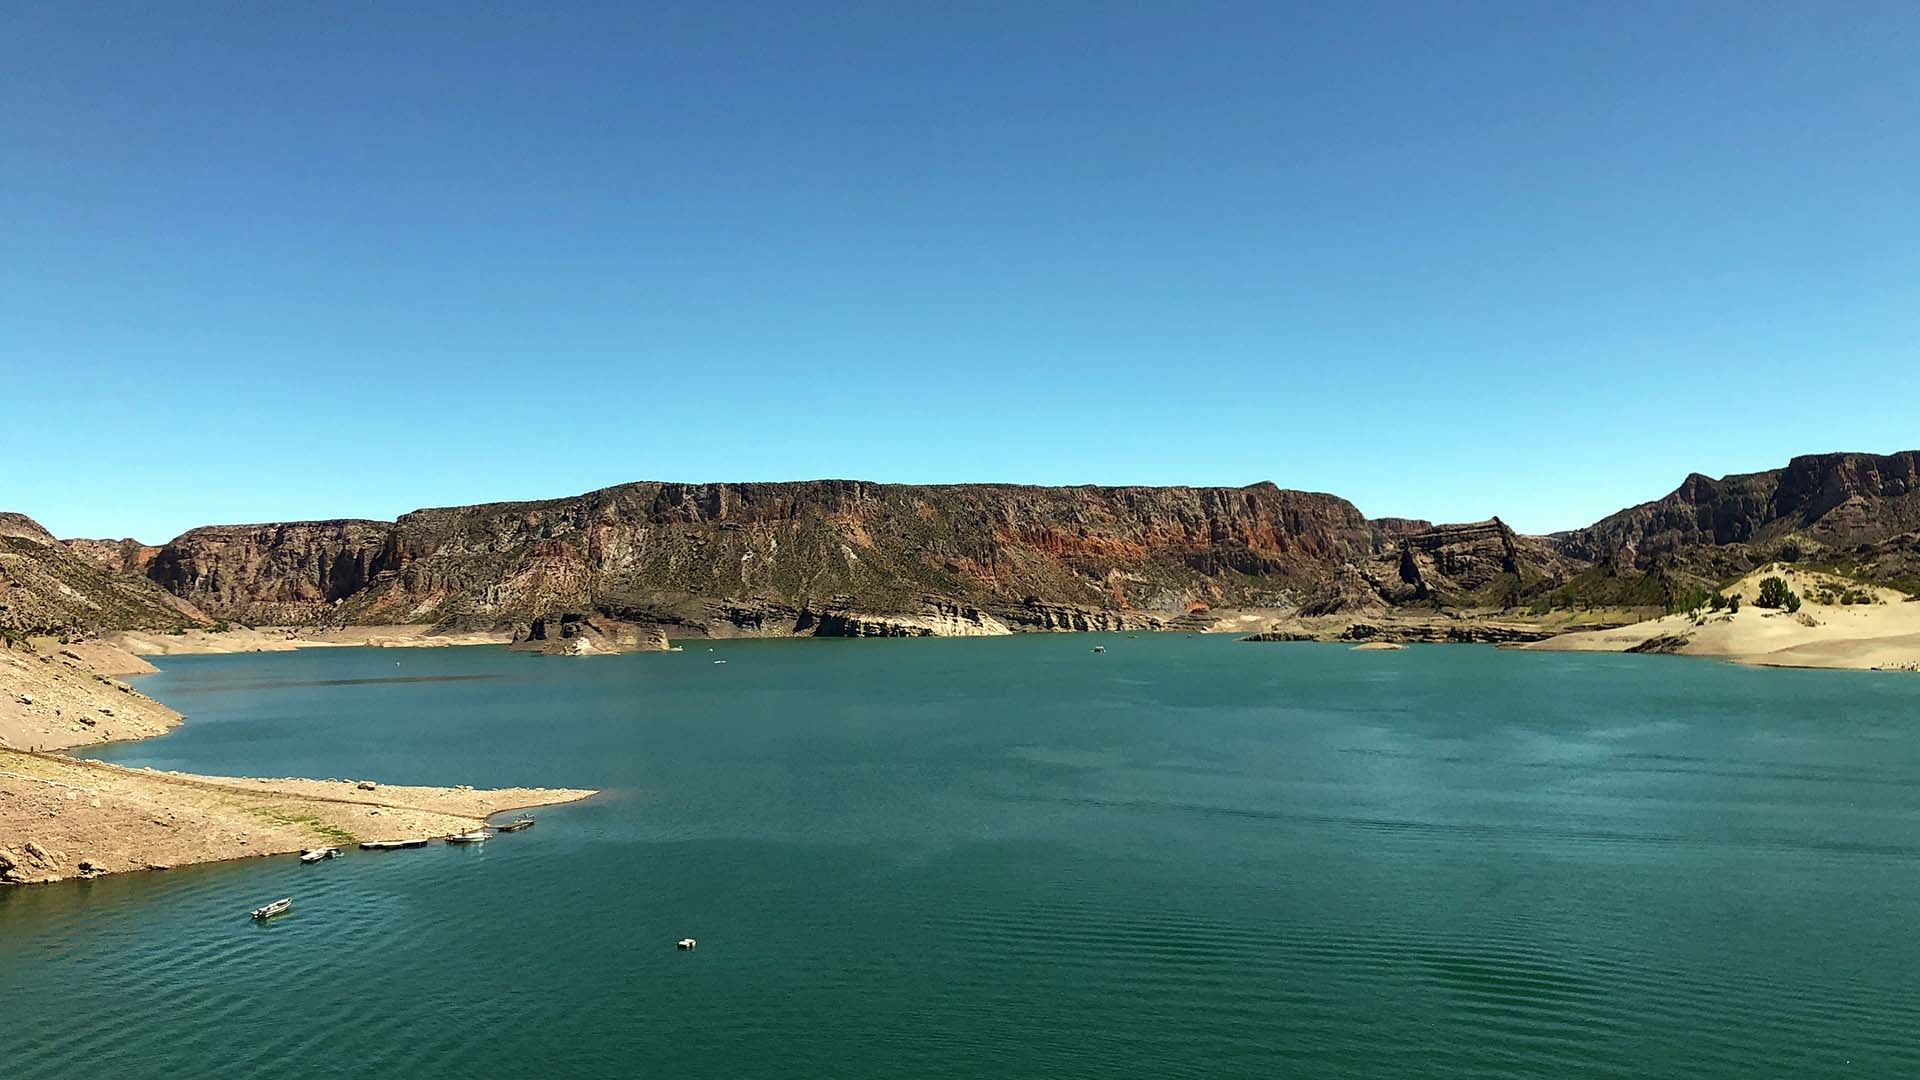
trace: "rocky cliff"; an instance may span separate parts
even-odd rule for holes
[[[368,587],[393,527],[386,522],[353,520],[196,528],[160,547],[146,559],[145,575],[172,593],[221,618],[252,624],[280,624],[325,621],[334,607]]]
[[[146,561],[146,576],[217,616],[250,622],[450,622],[494,625],[565,612],[603,611],[705,633],[873,632],[875,617],[943,633],[1151,626],[1200,606],[1289,605],[1324,588],[1335,566],[1374,555],[1382,541],[1357,509],[1340,498],[1259,484],[1245,488],[1046,488],[1005,485],[920,486],[820,481],[764,484],[631,484],[562,499],[416,511],[394,522],[336,521],[195,529],[162,547]]]
[[[1878,579],[1898,579],[1911,559],[1920,527],[1920,450],[1887,455],[1840,453],[1795,457],[1785,468],[1713,479],[1696,473],[1663,498],[1623,510],[1591,526],[1556,537],[1557,548],[1571,559],[1629,569],[1672,568],[1711,580],[1724,580],[1771,560],[1813,558],[1846,563],[1848,568]]]
[[[1843,547],[1879,542],[1920,529],[1920,450],[1891,455],[1829,454],[1794,458],[1786,468],[1714,479],[1694,473],[1666,497],[1623,510],[1589,527],[1565,535],[1560,546],[1568,554],[1594,562],[1615,558],[1644,567],[1660,556],[1703,546],[1758,545],[1796,535],[1824,546]]]
[[[1320,599],[1305,606],[1304,615],[1377,612],[1396,606],[1504,609],[1517,606],[1529,597],[1563,583],[1582,566],[1539,538],[1520,536],[1497,517],[1484,522],[1438,525],[1406,519],[1387,519],[1393,523],[1380,531],[1381,548],[1369,559],[1341,567]]]

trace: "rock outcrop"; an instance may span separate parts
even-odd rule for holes
[[[390,540],[393,526],[377,521],[338,520],[243,526],[214,526],[193,529],[159,548],[147,561],[146,575],[167,590],[219,618],[252,625],[328,622],[335,606],[369,587]]]
[[[671,646],[665,632],[658,627],[629,622],[600,613],[565,612],[535,617],[524,627],[516,630],[510,649],[573,656],[668,650]]]

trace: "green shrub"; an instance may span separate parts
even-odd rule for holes
[[[1783,578],[1776,576],[1765,578],[1761,583],[1760,591],[1755,603],[1760,607],[1774,609],[1785,607],[1792,601],[1794,606],[1789,610],[1797,610],[1798,599]]]
[[[1727,603],[1729,614],[1737,614],[1741,605],[1741,597],[1737,594],[1728,598]]]

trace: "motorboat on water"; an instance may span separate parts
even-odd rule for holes
[[[282,898],[250,912],[251,919],[263,921],[288,911],[292,903],[291,898]]]
[[[485,828],[462,833],[451,834],[443,838],[446,842],[452,844],[467,844],[484,842],[490,836]]]
[[[306,864],[315,863],[324,860],[340,857],[342,853],[339,848],[329,847],[325,848],[310,849],[302,852],[300,856],[301,863]]]
[[[497,827],[498,832],[507,833],[520,831],[532,827],[536,821],[531,817],[521,817]]]
[[[689,937],[678,940],[676,944],[678,949],[683,950],[691,950],[695,948],[697,944],[696,939]]]

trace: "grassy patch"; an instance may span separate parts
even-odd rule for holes
[[[357,837],[343,829],[326,822],[311,814],[301,814],[280,806],[248,807],[246,813],[274,824],[298,826],[306,828],[320,835],[334,845],[351,845],[357,842]]]

